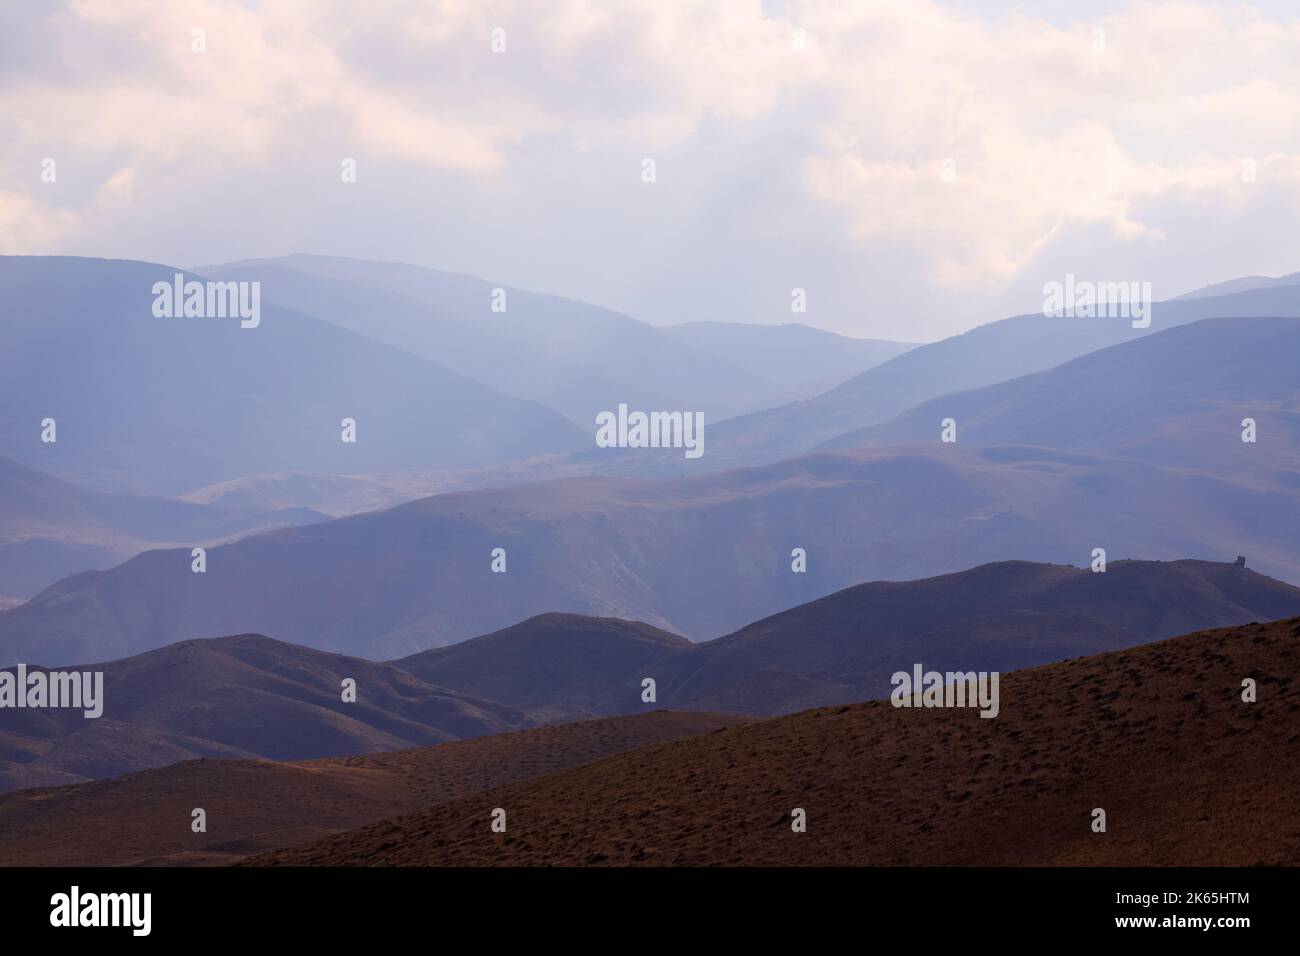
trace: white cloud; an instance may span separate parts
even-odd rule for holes
[[[612,271],[581,259],[591,248],[571,230],[534,221],[559,204],[610,231],[601,248],[656,248],[655,269],[672,270],[672,235],[653,233],[655,219],[706,231],[745,206],[817,228],[840,243],[844,264],[882,250],[908,257],[909,271],[957,294],[985,292],[1024,277],[1041,256],[1101,227],[1117,247],[1148,251],[1174,239],[1159,211],[1175,200],[1222,219],[1259,214],[1252,196],[1267,191],[1290,203],[1300,194],[1300,20],[1268,18],[1250,8],[1179,0],[1137,3],[1093,22],[1050,24],[1023,14],[987,19],[929,0],[792,0],[774,17],[756,0],[490,2],[371,0],[362,11],[345,0],[178,0],[78,0],[47,14],[22,10],[24,44],[46,52],[3,74],[0,220],[7,249],[47,249],[67,237],[116,242],[127,219],[167,229],[165,202],[215,188],[211,208],[283,204],[302,181],[358,156],[363,184],[373,167],[409,181],[399,203],[374,191],[370,220],[392,218],[405,238],[445,221],[499,258],[469,268],[518,267],[532,252],[510,238],[544,233],[587,272],[630,274],[626,258]],[[664,177],[657,207],[607,182],[612,162],[635,164],[645,155],[665,156]],[[770,255],[783,223],[764,218],[747,238],[725,223],[731,256]],[[280,210],[286,241],[308,249],[320,232],[310,210]],[[69,173],[50,196],[43,192],[34,158],[51,154]],[[1239,169],[1247,156],[1257,162],[1259,181],[1244,193]],[[495,235],[468,236],[490,203]],[[194,234],[157,235],[156,258]],[[749,192],[737,197],[720,171],[729,167]],[[491,31],[506,30],[507,53],[491,52]],[[195,28],[206,31],[207,53],[190,50]],[[426,250],[382,249],[395,258],[419,258]],[[553,284],[580,293],[576,271]],[[939,175],[946,157],[956,162],[954,183]],[[806,30],[807,50],[792,49],[794,29]],[[696,215],[674,212],[673,202],[693,202]],[[1105,31],[1105,53],[1093,49],[1097,28]]]

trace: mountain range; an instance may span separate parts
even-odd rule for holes
[[[62,578],[82,571],[108,569],[143,551],[163,546],[209,546],[255,531],[325,520],[326,516],[306,508],[272,509],[205,505],[151,496],[102,492],[74,485],[0,456],[0,608],[31,596]]]
[[[1206,320],[1089,354],[1047,371],[926,402],[885,423],[842,435],[821,447],[830,450],[932,443],[945,417],[956,419],[960,443],[979,445],[1034,445],[1135,460],[1282,491],[1300,489],[1300,373],[1290,358],[1300,354],[1300,318],[1233,318]],[[1242,442],[1243,419],[1256,421],[1255,442]]]
[[[171,286],[179,269],[134,261],[0,256],[0,383],[0,453],[60,477],[99,488],[176,495],[223,480],[268,472],[356,473],[477,466],[578,448],[591,440],[581,429],[550,408],[507,396],[433,362],[311,317],[263,302],[257,327],[244,328],[238,318],[155,317],[155,282]],[[356,442],[345,443],[343,419],[356,421]],[[56,422],[55,443],[41,441],[46,419]]]
[[[704,465],[712,471],[758,464],[801,455],[842,435],[893,419],[917,405],[950,394],[988,386],[1051,368],[1111,346],[1132,344],[1147,336],[1210,318],[1300,318],[1300,284],[1286,284],[1219,295],[1152,303],[1150,327],[1135,328],[1129,319],[1049,317],[1039,313],[999,320],[934,343],[922,345],[874,367],[813,398],[767,409],[721,422],[709,431]],[[688,466],[667,456],[644,453],[601,461],[598,450],[588,449],[574,453],[582,461],[598,461],[610,473],[675,474]]]
[[[206,574],[192,574],[189,550],[148,551],[109,571],[84,573],[57,583],[0,618],[0,660],[56,664],[133,654],[191,638],[250,633],[371,658],[390,658],[460,641],[548,611],[635,619],[698,641],[729,633],[751,621],[866,580],[924,578],[1016,555],[1031,561],[1088,564],[1099,546],[1113,559],[1136,555],[1160,559],[1248,557],[1253,567],[1283,579],[1300,580],[1296,492],[1272,492],[1141,463],[1027,447],[965,448],[938,445],[930,450],[888,450],[818,455],[734,473],[661,481],[591,478],[435,496],[383,511],[255,535],[208,551]],[[493,573],[493,552],[505,550],[505,573]],[[806,551],[806,572],[795,572],[795,549]]]
[[[401,264],[300,254],[283,257],[195,267],[205,278],[260,280],[267,300],[432,360],[505,393],[539,402],[558,410],[587,431],[594,431],[597,414],[625,402],[636,408],[700,411],[709,423],[797,398],[808,398],[912,347],[910,343],[855,339],[797,324],[769,326],[716,322],[655,327],[610,310],[569,299],[530,292],[474,277]]]
[[[1197,628],[1300,615],[1300,590],[1234,563],[1118,561],[1102,573],[1066,566],[1003,562],[933,579],[862,584],[755,622],[723,638],[700,644],[635,621],[547,613],[469,641],[380,664],[252,635],[188,641],[107,664],[82,663],[76,669],[104,671],[104,716],[87,721],[78,710],[7,710],[0,731],[0,790],[47,786],[136,771],[194,757],[259,757],[286,760],[338,757],[495,733],[565,720],[633,714],[664,706],[679,710],[767,715],[885,696],[893,673],[924,661],[952,670],[1008,670],[1134,646]],[[342,700],[343,679],[356,681],[356,702]],[[655,682],[655,700],[643,697],[647,677]]]

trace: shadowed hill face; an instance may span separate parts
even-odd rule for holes
[[[291,759],[363,753],[495,733],[531,724],[522,713],[498,703],[475,699],[431,685],[398,668],[297,647],[256,635],[189,642],[121,661],[77,668],[104,671],[104,716],[87,720],[78,709],[6,709],[0,722],[0,789],[47,786],[123,773],[199,756],[256,757]],[[356,680],[356,702],[343,702],[343,679]]]
[[[558,725],[429,747],[347,758],[278,764],[264,761],[228,760],[191,761],[110,780],[0,796],[0,828],[6,835],[2,865],[54,866],[207,865],[232,862],[248,854],[288,846],[461,795],[560,770],[661,741],[710,732],[747,721],[742,717],[657,711],[643,715]],[[197,836],[189,829],[190,813],[197,804],[208,810],[208,832]]]
[[[1045,372],[927,402],[887,423],[837,437],[825,450],[934,442],[942,419],[952,417],[958,422],[958,442],[976,445],[1035,445],[1138,459],[1154,464],[1294,490],[1300,480],[1300,370],[1294,358],[1300,354],[1300,318],[1210,319],[1091,354]],[[1242,442],[1242,419],[1256,420],[1256,442]]]
[[[106,569],[152,547],[181,544],[188,547],[212,544],[258,530],[325,520],[325,516],[304,508],[282,510],[217,507],[153,497],[98,492],[72,485],[0,456],[0,596],[29,597],[63,577],[85,570]]]
[[[749,625],[734,634],[697,647],[695,654],[670,657],[658,671],[668,704],[686,708],[707,702],[711,707],[763,714],[785,713],[811,706],[884,696],[890,690],[889,676],[916,663],[941,665],[944,670],[1009,670],[1150,642],[1201,627],[1275,619],[1300,613],[1300,589],[1230,564],[1194,561],[1169,562],[1117,561],[1100,574],[1085,568],[1005,562],[920,581],[863,584]],[[751,686],[755,674],[767,675],[765,685]]]
[[[508,700],[535,719],[572,719],[591,714],[628,713],[641,708],[641,670],[673,651],[693,648],[686,639],[638,622],[549,613],[455,646],[427,651],[392,663],[434,685],[458,688],[457,692],[495,700]]]
[[[498,700],[537,719],[563,719],[595,713],[628,713],[641,707],[642,680],[654,678],[658,702],[676,708],[773,715],[831,703],[853,702],[890,693],[889,676],[920,661],[955,670],[1010,670],[1144,643],[1206,626],[1228,625],[1300,614],[1300,589],[1231,564],[1194,561],[1168,562],[1116,561],[1105,571],[1008,561],[926,580],[862,584],[780,613],[717,640],[697,645],[633,622],[548,614],[494,634],[393,662],[426,680],[464,694]]]
[[[974,709],[896,709],[887,701],[815,710],[647,747],[574,769],[446,801],[410,814],[249,861],[260,865],[399,865],[422,866],[569,865],[1296,865],[1300,756],[1300,619],[1207,632],[1001,676],[999,717],[983,720]],[[507,833],[491,833],[488,815],[493,807],[507,808]],[[806,811],[806,833],[792,832],[793,809]],[[1242,701],[1244,678],[1256,681],[1257,702]],[[1106,811],[1107,832],[1092,832],[1095,808]]]
[[[581,447],[587,440],[582,431],[551,409],[504,395],[433,363],[318,320],[263,303],[258,327],[242,329],[238,318],[162,318],[154,316],[154,282],[172,283],[175,268],[132,261],[61,258],[2,257],[0,265],[0,423],[6,438],[0,453],[30,465],[109,488],[122,487],[172,494],[248,474],[280,471],[357,472],[480,465]],[[42,443],[40,423],[48,417],[57,421],[57,443]],[[340,422],[347,417],[357,422],[357,442],[345,445]]]

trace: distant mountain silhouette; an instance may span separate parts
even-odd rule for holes
[[[916,405],[950,393],[987,386],[1053,367],[1099,349],[1132,342],[1153,333],[1212,317],[1300,317],[1300,283],[1154,304],[1149,329],[1135,329],[1127,318],[1049,318],[1039,313],[1000,320],[932,344],[922,345],[868,370],[817,397],[730,419],[709,429],[707,456],[699,463],[711,470],[758,464],[802,454],[842,434],[892,419]],[[685,466],[667,456],[639,455],[611,460],[606,470],[624,473],[679,473]],[[597,459],[594,451],[576,453],[584,459]]]
[[[254,865],[506,866],[511,865],[774,865],[829,866],[1108,865],[1114,866],[1297,865],[1300,779],[1295,715],[1300,699],[1294,680],[1300,619],[1191,634],[1144,646],[1002,675],[999,717],[982,720],[975,710],[894,708],[888,700],[808,711],[631,751],[585,765],[453,798],[408,814],[249,860]],[[491,833],[488,816],[495,806],[508,809],[508,833]],[[1246,675],[1257,681],[1258,700],[1247,704],[1241,697]],[[1095,807],[1106,812],[1106,832],[1092,832]],[[792,831],[794,809],[804,810],[807,832]]]
[[[471,276],[395,263],[299,254],[284,257],[197,267],[205,277],[260,280],[267,300],[316,317],[437,362],[510,395],[536,400],[560,411],[589,432],[594,432],[596,415],[626,402],[639,409],[703,411],[709,423],[824,390],[910,347],[905,344],[856,340],[803,326],[771,327],[714,323],[660,329],[608,309],[573,300],[513,288]],[[494,289],[505,290],[504,312],[492,310]]]
[[[1238,292],[1289,286],[1300,285],[1300,271],[1279,277],[1255,276],[1242,277],[1214,284],[1177,296],[1175,300],[1181,300],[1233,294]]]
[[[68,575],[87,570],[106,570],[149,548],[180,544],[187,547],[208,545],[253,531],[325,520],[326,516],[304,508],[274,510],[251,507],[213,507],[162,498],[100,492],[70,484],[0,456],[0,598],[26,598]]]
[[[957,420],[959,443],[975,445],[1036,445],[1119,457],[1292,491],[1300,487],[1300,364],[1300,318],[1211,319],[1179,327],[1128,344],[1098,351],[1047,371],[976,390],[947,395],[921,405],[888,422],[835,438],[823,450],[936,442],[944,417]],[[1256,443],[1242,443],[1242,420],[1248,417],[1256,420]],[[1260,502],[1260,515],[1274,512],[1283,503],[1276,499]],[[1300,509],[1289,503],[1291,514],[1300,515]]]
[[[312,473],[353,473],[476,466],[586,446],[589,437],[551,408],[508,397],[437,364],[313,318],[263,303],[258,328],[241,328],[238,318],[160,318],[153,315],[155,281],[172,283],[176,268],[133,261],[47,257],[0,257],[0,453],[34,467],[108,490],[127,489],[174,494],[244,475],[290,470]],[[56,420],[58,442],[41,443],[41,421]],[[343,418],[357,421],[356,444],[341,441]]]

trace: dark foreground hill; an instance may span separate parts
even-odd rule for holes
[[[656,744],[579,767],[466,795],[306,845],[252,858],[255,864],[462,866],[520,865],[1296,865],[1300,859],[1300,725],[1300,619],[1201,632],[1136,648],[1003,675],[998,718],[982,719],[974,709],[895,709],[888,700],[808,711],[687,739]],[[506,811],[507,832],[494,834],[488,825],[494,808]],[[791,831],[795,808],[806,812],[806,832]],[[1257,701],[1243,702],[1243,680],[1255,681]],[[1092,829],[1098,808],[1105,811],[1105,833]]]
[[[65,866],[151,865],[201,865],[231,862],[254,852],[289,846],[399,813],[510,782],[557,771],[665,740],[706,733],[745,722],[741,717],[658,711],[638,716],[571,723],[422,748],[357,757],[288,763],[244,760],[197,760],[92,783],[0,795],[0,831],[6,834],[0,864]],[[207,832],[199,835],[191,831],[192,810],[198,806],[207,811]]]

